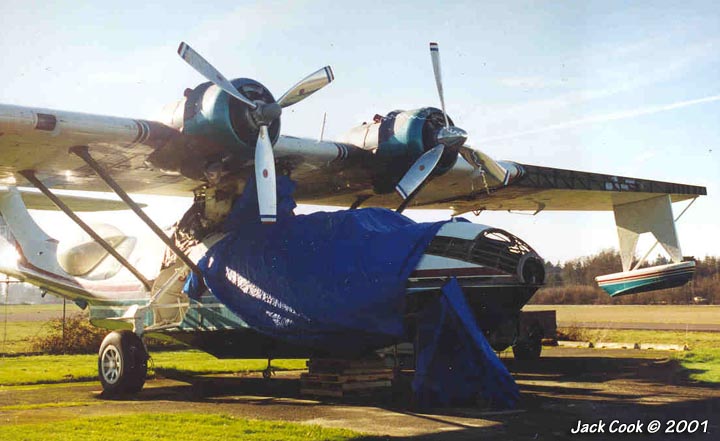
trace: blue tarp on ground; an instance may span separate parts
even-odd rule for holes
[[[456,279],[452,278],[443,288],[441,296],[425,306],[419,317],[416,354],[417,359],[413,388],[418,405],[423,406],[445,406],[474,403],[481,396],[496,407],[514,408],[519,398],[519,390],[511,375],[485,338],[481,331]]]
[[[390,210],[373,208],[297,216],[291,214],[295,204],[292,198],[294,183],[282,176],[278,181],[278,222],[273,225],[260,225],[254,180],[249,180],[244,194],[236,201],[225,225],[226,237],[213,246],[199,262],[205,284],[217,298],[258,332],[296,344],[323,350],[329,353],[353,355],[390,345],[407,338],[404,320],[407,281],[427,246],[443,223],[417,223]],[[495,365],[499,362],[475,324],[471,311],[456,298],[462,295],[457,285],[457,292],[451,291],[440,298],[442,313],[438,316],[432,311],[426,311],[428,319],[423,332],[431,337],[419,351],[423,380],[415,386],[422,404],[445,404],[453,401],[453,396],[478,395],[479,387],[491,384],[490,376],[497,373],[504,375]],[[467,375],[455,379],[443,367],[443,357],[451,356],[453,369],[462,369]],[[445,345],[453,343],[455,337],[467,350],[453,355]],[[440,382],[448,391],[443,397],[427,392]],[[480,373],[481,380],[476,381],[468,376],[474,369]],[[191,294],[198,281],[190,278],[187,288]]]

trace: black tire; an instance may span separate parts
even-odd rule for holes
[[[103,395],[112,396],[139,393],[142,389],[146,380],[148,355],[141,339],[133,331],[124,330],[122,331],[114,331],[108,334],[103,341],[100,348],[98,362],[98,375],[103,388]]]
[[[516,343],[512,348],[515,360],[526,361],[538,360],[540,357],[542,349],[542,342],[540,338],[535,339]]]

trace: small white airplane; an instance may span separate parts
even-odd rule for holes
[[[335,79],[329,65],[306,77],[277,99],[260,82],[243,78],[229,80],[184,42],[177,51],[186,62],[210,81],[185,91],[183,98],[166,108],[162,121],[148,121],[0,104],[0,218],[7,228],[9,241],[2,250],[15,246],[20,259],[2,262],[0,271],[88,307],[92,323],[112,330],[100,349],[98,368],[103,389],[110,394],[140,391],[144,383],[147,353],[140,337],[151,332],[168,335],[220,357],[308,357],[319,351],[258,332],[208,290],[192,299],[182,290],[189,273],[200,273],[196,263],[224,236],[216,228],[229,214],[233,201],[251,177],[256,176],[260,221],[273,224],[277,215],[276,169],[298,182],[294,197],[299,203],[357,208],[361,205],[394,208],[451,209],[455,215],[486,210],[614,210],[625,272],[603,280],[610,293],[636,292],[685,283],[692,275],[694,262],[683,262],[670,204],[707,194],[703,187],[497,161],[479,149],[466,144],[467,133],[455,125],[445,111],[438,45],[429,44],[441,108],[427,107],[410,111],[396,110],[350,130],[340,143],[279,135],[282,110],[305,99]],[[439,229],[407,280],[406,290],[414,299],[437,292],[450,277],[456,277],[487,338],[498,351],[512,345],[518,357],[538,356],[541,336],[518,329],[518,312],[544,282],[542,258],[523,240],[499,228],[463,222],[448,222]],[[117,227],[103,226],[94,228],[84,223],[74,212],[129,208],[135,211],[178,259],[164,266],[161,253],[147,254],[136,238],[128,236]],[[195,203],[171,238],[149,218],[127,193],[195,196]],[[51,238],[34,222],[27,209],[61,208],[89,235],[85,240],[70,242]],[[652,232],[674,261],[668,268],[639,274],[631,267],[639,233]],[[68,194],[58,190],[106,191],[109,186],[124,202]]]

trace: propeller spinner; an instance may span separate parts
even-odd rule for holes
[[[274,156],[268,127],[273,121],[281,116],[282,108],[288,107],[308,97],[334,80],[334,76],[330,66],[324,67],[306,77],[292,87],[276,101],[268,103],[259,100],[255,101],[249,99],[234,87],[231,82],[197,52],[183,41],[178,48],[178,55],[198,72],[221,89],[250,108],[251,115],[258,127],[258,135],[254,156],[260,217],[261,223],[275,223],[277,214],[277,199]]]

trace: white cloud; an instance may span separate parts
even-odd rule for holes
[[[551,131],[571,128],[584,125],[631,118],[668,111],[691,106],[718,101],[720,101],[720,94],[697,99],[682,101],[665,105],[647,107],[598,115],[554,124],[538,128],[516,132],[511,134],[480,139],[479,142],[484,142],[515,138],[523,136]]]

